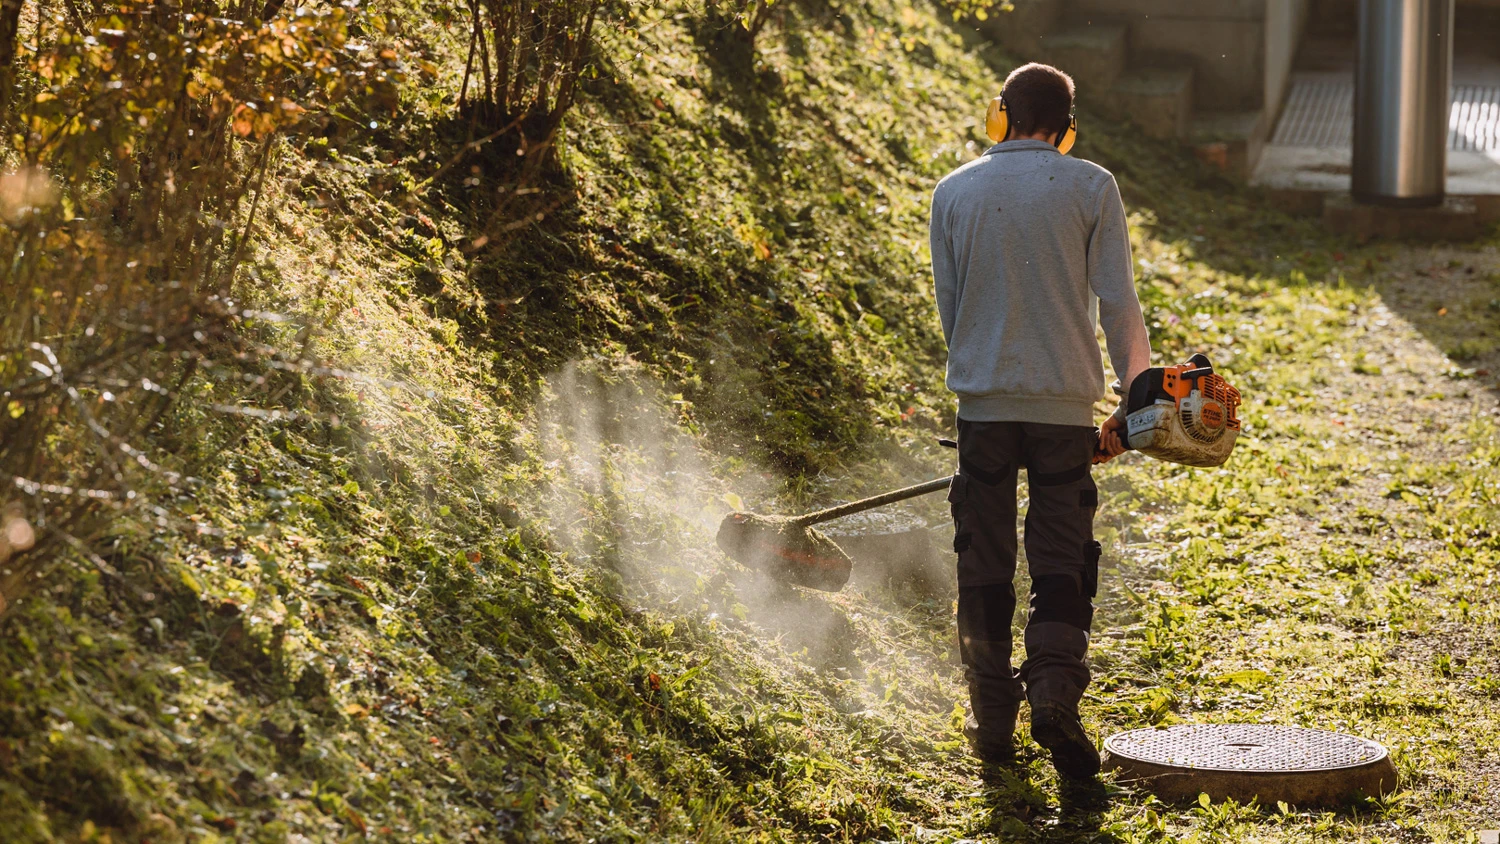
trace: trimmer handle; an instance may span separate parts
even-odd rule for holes
[[[796,524],[805,527],[911,498],[945,489],[951,485],[952,475],[923,483],[803,515],[795,520]]]

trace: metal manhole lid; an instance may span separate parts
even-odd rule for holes
[[[1148,764],[1202,771],[1285,773],[1324,771],[1370,765],[1384,759],[1388,751],[1379,743],[1363,738],[1316,729],[1268,724],[1205,724],[1139,729],[1112,735],[1105,742],[1106,749],[1115,756]]]

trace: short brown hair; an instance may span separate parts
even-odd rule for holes
[[[1068,127],[1075,93],[1075,86],[1072,77],[1053,66],[1032,62],[1017,68],[1008,75],[1002,91],[1013,134],[1028,135],[1041,131],[1052,133],[1062,132]]]

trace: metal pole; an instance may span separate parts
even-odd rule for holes
[[[1454,0],[1361,0],[1359,8],[1358,54],[1355,84],[1352,195],[1358,202],[1391,206],[1416,207],[1440,205],[1444,198],[1453,40]]]

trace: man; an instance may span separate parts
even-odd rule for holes
[[[989,128],[996,145],[942,179],[933,196],[930,236],[936,296],[948,349],[947,386],[958,395],[959,471],[950,487],[959,583],[958,630],[972,708],[965,730],[977,756],[989,763],[1008,761],[1021,700],[1030,704],[1032,738],[1048,750],[1059,773],[1068,779],[1090,779],[1099,771],[1099,755],[1080,719],[1078,705],[1090,677],[1086,657],[1101,548],[1091,534],[1098,492],[1090,476],[1092,463],[1106,461],[1123,452],[1123,405],[1096,431],[1092,406],[1104,393],[1103,368],[1096,338],[1096,319],[1103,326],[1114,371],[1126,385],[1149,365],[1149,341],[1134,286],[1126,220],[1117,185],[1107,169],[1065,155],[1077,131],[1072,116],[1074,86],[1071,77],[1053,67],[1030,63],[1012,72],[992,108]],[[1030,502],[1025,524],[1025,545],[1032,586],[1024,643],[1027,657],[1017,672],[1011,665],[1018,469],[1026,468]]]

